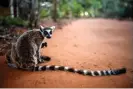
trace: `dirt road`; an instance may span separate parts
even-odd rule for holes
[[[48,40],[48,47],[43,49],[42,50],[42,54],[50,56],[52,60],[46,64],[60,65],[69,66],[82,69],[100,70],[104,69],[117,68],[126,67],[127,69],[127,73],[122,75],[116,76],[93,77],[89,76],[85,76],[77,74],[67,72],[57,71],[35,72],[31,72],[23,71],[18,70],[9,68],[7,66],[4,62],[5,57],[4,56],[0,56],[0,87],[17,87],[22,88],[20,87],[31,88],[35,87],[38,88],[91,88],[89,87],[94,88],[98,87],[101,88],[105,87],[114,88],[133,87],[133,22],[127,21],[108,20],[102,19],[81,19],[79,20],[73,21],[73,22],[63,27],[63,29],[58,29],[54,32],[53,37],[52,39]]]

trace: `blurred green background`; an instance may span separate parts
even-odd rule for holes
[[[24,26],[28,26],[32,27],[33,25],[31,24],[34,24],[35,28],[40,20],[40,19],[49,18],[56,22],[58,20],[64,19],[81,18],[106,18],[125,19],[130,19],[130,21],[133,17],[133,0],[5,0],[0,4],[0,11],[3,12],[7,13],[7,15],[6,15],[3,13],[0,14],[0,25],[10,25],[8,24],[15,25]],[[6,7],[4,7],[4,4],[1,4],[4,2],[6,3]],[[2,15],[3,14],[5,15]]]
[[[75,18],[84,17],[100,17],[117,18],[132,18],[133,16],[133,0],[56,0],[57,8],[56,6],[57,10],[57,18],[64,18],[77,17]],[[49,12],[52,12],[52,8],[43,8],[41,11],[41,17],[47,17],[52,16],[52,13]],[[41,2],[50,2],[48,3],[53,4],[52,0],[41,0]]]

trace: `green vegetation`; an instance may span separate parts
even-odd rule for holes
[[[19,7],[21,5],[17,5],[19,6],[17,7],[22,9],[19,10],[18,8],[18,14],[19,17],[17,17],[17,15],[14,15],[15,18],[7,17],[0,17],[0,25],[2,24],[8,26],[12,25],[21,26],[31,26],[31,28],[34,24],[35,28],[39,21],[39,19],[46,18],[51,18],[55,21],[57,20],[55,19],[72,18],[82,18],[80,17],[87,18],[94,18],[98,17],[109,18],[116,18],[125,19],[133,18],[133,0],[33,0],[35,2],[32,2],[32,0],[30,0],[29,0],[30,4],[26,3],[28,2],[21,3],[23,7]],[[26,21],[23,20],[25,18]],[[21,19],[22,17],[23,19]]]
[[[57,4],[57,18],[62,18],[79,17],[99,17],[116,18],[133,18],[133,0],[56,0]],[[52,12],[52,8],[48,10],[44,10],[47,12],[44,13],[46,17],[47,16],[51,16],[50,11]],[[51,2],[52,4],[51,0],[42,0],[44,1]],[[42,16],[42,13],[41,14]]]
[[[23,26],[24,27],[28,25],[28,22],[23,20],[20,18],[11,18],[10,16],[4,17],[0,16],[0,25],[5,26]]]

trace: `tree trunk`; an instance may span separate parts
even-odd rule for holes
[[[31,4],[30,8],[31,8],[30,12],[29,21],[29,25],[31,28],[36,27],[38,26],[39,18],[39,5],[38,0],[31,0]]]
[[[16,16],[19,17],[19,11],[18,0],[16,0]]]
[[[14,0],[13,4],[14,8],[14,17],[17,17],[17,0]]]
[[[10,0],[10,13],[12,18],[14,18],[14,9],[13,4],[13,0]]]

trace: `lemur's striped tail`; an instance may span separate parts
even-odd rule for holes
[[[32,71],[42,71],[51,70],[56,71],[54,70],[66,71],[80,74],[84,75],[95,76],[106,76],[113,75],[117,75],[121,74],[126,73],[126,68],[117,69],[113,70],[100,70],[102,71],[99,70],[95,71],[87,70],[83,70],[75,69],[70,67],[62,66],[48,65],[44,65],[46,66],[39,66],[32,68]]]

